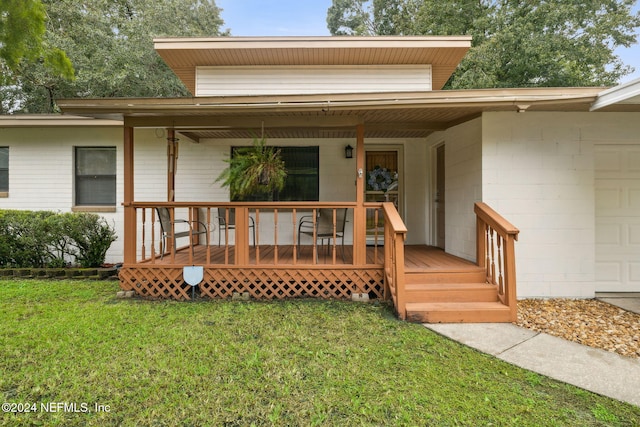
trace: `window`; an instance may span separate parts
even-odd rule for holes
[[[9,147],[0,147],[0,193],[7,193],[9,190]]]
[[[116,147],[76,147],[75,152],[75,206],[114,206],[116,202]]]
[[[279,201],[319,201],[319,146],[299,147],[277,147],[279,149],[287,171],[287,176],[283,190],[273,195],[258,194],[243,198],[244,201],[266,201],[270,200]],[[232,157],[234,152],[243,147],[232,147]],[[237,197],[231,201],[241,201]]]

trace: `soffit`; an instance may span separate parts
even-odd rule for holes
[[[289,65],[293,66],[316,65],[377,65],[428,64],[432,65],[432,86],[435,91],[441,89],[471,46],[471,36],[447,36],[437,37],[428,37],[246,37],[184,38],[154,39],[154,48],[185,85],[191,93],[195,93],[195,69],[199,66],[250,66]]]

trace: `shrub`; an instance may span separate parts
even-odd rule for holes
[[[70,243],[75,249],[73,252],[77,262],[83,267],[98,267],[104,263],[107,251],[113,241],[117,239],[115,232],[108,224],[105,219],[96,214],[84,213],[77,213],[73,214],[65,214],[63,222],[64,234],[70,238]]]
[[[44,267],[51,257],[49,246],[52,236],[52,231],[47,223],[47,218],[55,214],[53,212],[41,211],[34,212],[26,211],[5,210],[0,212],[0,265],[7,267]]]
[[[114,230],[99,215],[84,213],[71,213],[59,214],[48,211],[36,211],[0,210],[0,267],[61,267],[66,265],[67,261],[72,259],[84,267],[97,267],[104,263],[106,253],[111,244],[116,238]]]

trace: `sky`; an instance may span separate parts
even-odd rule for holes
[[[327,9],[332,5],[332,0],[216,0],[217,6],[223,9],[222,16],[225,22],[224,28],[230,28],[232,36],[330,36],[326,23]],[[630,65],[636,69],[633,74],[623,77],[620,84],[640,77],[640,44],[635,44],[629,48],[618,48],[615,53],[620,56],[625,65]],[[640,1],[634,7],[635,12],[640,10]]]

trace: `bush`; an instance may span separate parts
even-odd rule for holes
[[[66,214],[63,221],[64,233],[70,240],[72,246],[76,249],[72,252],[77,262],[83,267],[98,267],[104,263],[107,251],[113,241],[117,239],[115,232],[108,224],[105,219],[96,214],[82,213],[77,214]]]
[[[16,267],[20,268],[47,267],[61,267],[66,265],[68,260],[72,260],[84,267],[97,267],[104,263],[106,253],[111,244],[116,238],[114,230],[99,215],[84,213],[71,213],[59,214],[48,211],[36,211],[0,210],[0,267]]]

